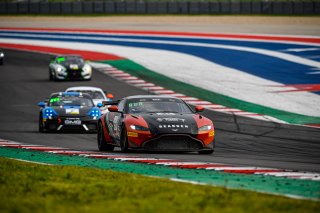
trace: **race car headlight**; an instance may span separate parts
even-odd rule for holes
[[[4,53],[0,53],[0,57],[4,57]]]
[[[83,68],[83,73],[89,75],[87,74],[91,74],[92,73],[92,69],[90,65],[89,64],[85,64]]]
[[[65,68],[61,66],[58,66],[56,69],[57,73],[60,73],[58,74],[65,72]]]
[[[201,127],[198,129],[199,132],[204,131],[208,131],[212,129],[212,126],[210,125],[206,125]]]
[[[89,115],[90,116],[94,118],[99,118],[101,115],[101,113],[99,109],[93,109],[88,113]]]
[[[44,112],[45,117],[49,118],[49,119],[53,117],[58,115],[53,109],[49,108],[47,109],[45,109]]]
[[[134,130],[143,131],[149,131],[149,128],[143,127],[144,126],[134,125],[130,125],[130,128]]]

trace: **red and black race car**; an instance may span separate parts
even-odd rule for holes
[[[192,151],[197,151],[201,154],[209,154],[213,153],[215,144],[214,135],[214,126],[211,120],[203,116],[195,113],[203,110],[204,108],[200,106],[195,107],[195,112],[182,100],[174,97],[167,96],[146,95],[142,96],[131,96],[124,98],[120,101],[111,103],[106,102],[105,105],[113,104],[108,108],[109,112],[102,116],[98,123],[98,148],[102,151],[113,151],[114,147],[119,146],[124,153],[130,149],[140,149],[150,151],[181,151],[185,152]]]

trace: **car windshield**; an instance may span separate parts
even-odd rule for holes
[[[149,98],[147,99],[137,99],[129,100],[127,104],[127,109],[128,113],[192,113],[191,109],[182,101],[178,99],[164,98]]]
[[[49,105],[52,106],[78,106],[89,107],[93,107],[94,105],[91,99],[90,98],[75,96],[54,96],[50,98]]]
[[[104,99],[104,98],[103,94],[99,91],[85,90],[68,90],[68,92],[80,92],[85,93],[90,95],[92,99]]]
[[[84,62],[84,60],[79,56],[60,56],[62,57],[58,57],[57,60],[58,63],[63,65],[72,64],[83,64]]]

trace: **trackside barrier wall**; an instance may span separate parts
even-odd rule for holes
[[[150,1],[145,1],[141,0],[137,1],[112,1],[109,0],[105,1],[95,1],[73,2],[20,2],[16,3],[10,2],[0,2],[0,14],[61,14],[65,15],[72,14],[252,14],[297,15],[320,15],[320,0],[310,1],[286,1],[282,2],[269,0],[259,2],[241,1],[231,1],[227,2],[211,1],[194,1],[190,2],[184,1]]]

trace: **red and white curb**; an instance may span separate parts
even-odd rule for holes
[[[267,168],[257,167],[247,167],[224,164],[219,163],[199,162],[191,162],[172,159],[152,158],[148,158],[136,156],[130,156],[118,153],[106,153],[91,151],[86,151],[74,150],[66,148],[60,147],[50,147],[39,145],[24,144],[17,142],[5,140],[0,139],[0,147],[15,148],[39,151],[56,154],[62,155],[79,156],[90,158],[101,159],[107,159],[111,160],[135,163],[141,163],[153,165],[164,166],[183,169],[201,169],[209,171],[215,171],[229,173],[248,175],[258,175],[273,176],[294,179],[311,180],[316,181],[320,181],[320,173],[295,171],[284,169]]]
[[[161,95],[171,96],[179,98],[183,100],[187,103],[191,105],[203,106],[205,108],[209,110],[216,111],[229,114],[236,114],[234,115],[249,117],[257,119],[276,122],[281,123],[287,123],[273,117],[261,114],[251,112],[247,112],[242,110],[233,108],[229,108],[225,106],[214,103],[185,95],[165,88],[146,81],[137,77],[131,75],[125,72],[106,64],[99,63],[93,62],[95,63],[91,63],[96,69],[105,74],[113,78],[124,82],[131,85],[147,91],[152,94]]]

